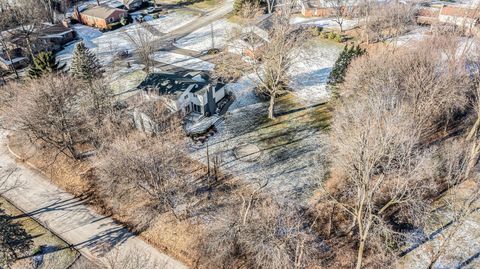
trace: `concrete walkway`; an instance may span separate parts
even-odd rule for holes
[[[3,194],[3,196],[24,212],[44,225],[78,250],[89,259],[95,262],[104,262],[109,253],[119,255],[128,254],[145,257],[149,259],[150,268],[181,269],[187,268],[184,264],[160,252],[131,233],[124,227],[114,222],[112,218],[97,214],[85,204],[85,201],[80,198],[76,198],[51,183],[40,173],[16,161],[7,149],[5,133],[0,132],[0,173],[11,167],[15,167],[17,171],[7,180],[12,185],[15,181],[19,186]]]

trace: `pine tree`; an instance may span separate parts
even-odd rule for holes
[[[352,61],[357,57],[363,55],[366,51],[358,46],[360,45],[348,47],[348,44],[343,50],[337,59],[328,79],[328,84],[333,86],[344,81],[345,76],[349,66]]]
[[[88,49],[83,41],[76,44],[73,54],[70,68],[70,72],[71,76],[84,80],[89,81],[93,80],[95,78],[100,77],[102,72],[101,67],[95,54]]]
[[[29,77],[33,78],[37,78],[47,73],[57,72],[64,68],[65,64],[61,65],[56,61],[55,57],[52,52],[48,51],[49,52],[41,52],[33,59],[33,63],[28,71],[28,73]]]

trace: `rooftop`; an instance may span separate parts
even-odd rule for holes
[[[170,95],[178,96],[179,95],[190,88],[192,93],[202,93],[207,90],[209,83],[209,79],[208,75],[202,72],[189,72],[177,73],[157,72],[149,74],[141,84],[137,88],[142,90],[153,89],[157,90],[159,94]]]
[[[81,12],[81,13],[92,17],[101,18],[105,19],[109,17],[114,13],[118,11],[123,12],[127,12],[121,9],[113,8],[105,6],[95,6],[90,8],[89,8],[84,11]]]

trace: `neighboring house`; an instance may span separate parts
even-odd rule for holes
[[[479,10],[475,8],[470,8],[458,6],[450,6],[446,5],[441,8],[439,15],[438,20],[441,23],[453,24],[468,29],[470,29],[477,25],[478,21],[480,17],[479,14]]]
[[[36,54],[42,51],[49,51],[56,52],[62,49],[65,44],[75,40],[75,32],[68,27],[62,24],[53,24],[45,23],[33,26],[28,30],[34,32],[30,34],[30,42],[33,53]],[[25,35],[23,32],[22,28],[15,28],[1,33],[4,40],[5,47],[0,47],[0,66],[5,69],[8,69],[12,67],[19,68],[25,67],[28,63],[29,52],[27,48],[28,47]],[[11,62],[7,55],[7,51],[11,58]]]
[[[44,24],[44,27],[39,28],[37,32],[38,37],[39,41],[43,43],[48,45],[48,49],[45,50],[53,51],[57,51],[62,49],[63,45],[67,44],[75,39],[75,33],[72,29],[68,27],[63,24]]]
[[[73,14],[73,18],[82,23],[83,24],[101,29],[110,29],[116,24],[120,22],[123,18],[127,19],[128,15],[128,11],[116,8],[113,8],[105,6],[94,6],[81,11],[77,8]]]
[[[197,113],[206,116],[210,116],[219,112],[218,104],[226,96],[224,85],[220,83],[210,83],[209,78],[205,73],[199,72],[190,72],[185,74],[159,73],[150,73],[145,79],[137,88],[151,94],[152,93],[157,94],[165,100],[165,102],[172,111],[179,112],[186,114],[192,113]]]
[[[274,18],[273,14],[265,14],[258,19],[252,26],[242,28],[242,32],[239,38],[233,42],[233,43],[229,48],[231,52],[243,55],[243,56],[254,57],[256,51],[265,45],[269,40],[270,32],[274,22],[273,20]]]
[[[122,2],[126,9],[128,9],[130,11],[135,10],[139,8],[143,5],[144,1],[142,0],[122,0]]]
[[[443,5],[435,5],[423,6],[419,8],[417,15],[417,22],[423,24],[434,24],[438,23],[443,24],[454,25],[462,28],[471,33],[474,32],[478,32],[477,26],[479,22],[480,16],[480,10],[463,5]]]
[[[336,2],[338,1],[326,0],[317,0],[315,1],[307,0],[305,1],[300,1],[299,4],[301,12],[304,17],[331,17],[335,15],[339,7],[337,5],[341,4],[346,5],[342,8],[349,10],[353,7],[357,6],[361,3],[359,1],[351,0]]]

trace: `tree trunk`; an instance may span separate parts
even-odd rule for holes
[[[32,61],[35,59],[35,55],[34,55],[31,42],[30,37],[28,34],[26,37],[27,47],[31,57]]]
[[[467,165],[465,172],[464,179],[468,179],[468,176],[469,178],[471,172],[475,166],[477,164],[480,153],[480,145],[477,144],[477,141],[473,141],[472,144],[473,144],[471,149]]]
[[[362,238],[360,241],[360,244],[358,250],[357,256],[356,269],[361,269],[363,257],[365,246],[365,239]]]
[[[477,132],[478,128],[479,130],[480,124],[480,115],[476,120],[474,125],[470,131],[466,139],[468,140],[466,141],[471,141]]]
[[[275,119],[274,112],[274,106],[275,98],[275,94],[271,94],[273,95],[270,95],[270,99],[268,111],[268,118],[271,119]]]
[[[17,79],[19,79],[19,75],[12,61],[12,59],[10,53],[7,48],[7,46],[4,41],[3,36],[3,35],[0,30],[0,38],[2,46],[5,48],[6,55],[11,64],[11,68],[14,72]]]

